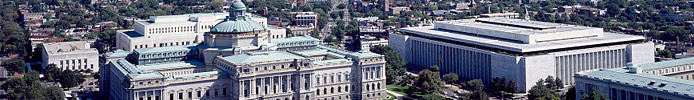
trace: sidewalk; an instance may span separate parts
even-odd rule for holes
[[[395,99],[401,100],[406,98],[409,99],[414,99],[414,98],[404,95],[396,93],[397,92],[393,92],[389,90],[386,90],[386,92],[392,94],[398,98]]]

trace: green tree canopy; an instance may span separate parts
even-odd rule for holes
[[[447,83],[455,83],[459,81],[459,78],[457,74],[455,73],[447,73],[449,74],[445,74],[443,77],[444,81]]]
[[[581,96],[581,100],[609,100],[608,96],[605,94],[603,94],[598,91],[594,89],[588,94],[584,94]]]
[[[421,71],[418,73],[419,76],[416,82],[415,81],[415,86],[419,88],[421,90],[426,93],[432,93],[442,91],[444,84],[444,83],[441,79],[440,74],[439,72],[431,71],[430,69],[426,69]]]

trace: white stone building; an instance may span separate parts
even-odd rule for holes
[[[74,41],[72,42],[64,42],[44,43],[42,52],[42,66],[44,69],[50,64],[55,64],[59,68],[65,70],[85,70],[90,69],[94,72],[99,72],[99,65],[98,52],[95,48],[91,48],[91,43],[87,41]]]
[[[481,18],[479,19],[471,19],[437,22],[432,26],[404,28],[399,31],[403,34],[390,34],[389,45],[403,54],[405,60],[417,66],[426,67],[437,65],[441,68],[442,74],[451,73],[457,73],[463,80],[481,79],[489,83],[493,77],[503,77],[514,80],[520,92],[525,92],[540,79],[549,76],[561,78],[566,86],[574,82],[573,75],[577,72],[585,70],[620,67],[630,62],[637,64],[649,63],[654,62],[654,44],[641,36],[605,32],[600,28],[553,23],[503,18]]]
[[[123,49],[129,51],[139,48],[151,48],[158,47],[177,46],[196,45],[203,42],[203,32],[209,32],[212,27],[227,18],[228,13],[198,13],[194,14],[173,15],[161,16],[152,16],[149,20],[135,21],[134,30],[119,30],[116,37],[116,47],[119,49]],[[251,20],[258,22],[262,27],[267,27],[267,18],[256,16],[250,16]]]
[[[115,52],[102,57],[110,59],[109,67],[103,70],[101,87],[102,93],[112,100],[251,100],[378,100],[389,96],[385,93],[385,61],[383,56],[366,51],[362,52],[350,52],[318,45],[319,40],[308,36],[301,36],[281,38],[275,38],[267,28],[252,20],[245,13],[246,7],[240,0],[236,0],[231,4],[229,17],[213,27],[210,32],[204,33],[205,43],[194,46],[176,46],[134,49],[127,57],[118,56],[125,54]]]

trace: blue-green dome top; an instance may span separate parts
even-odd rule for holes
[[[238,18],[232,18],[234,19],[229,18],[226,20],[217,24],[211,30],[211,32],[226,33],[237,33],[250,32],[257,31],[266,30],[263,26],[254,21],[247,17],[242,17]]]
[[[230,11],[237,10],[246,10],[246,6],[243,2],[239,0],[234,0],[236,1],[233,1],[230,8],[231,8]]]
[[[240,33],[258,31],[262,30],[266,30],[266,28],[258,23],[254,21],[249,17],[245,15],[246,8],[244,3],[243,2],[239,0],[235,0],[230,7],[229,16],[223,21],[214,26],[210,31],[212,32],[219,33]]]

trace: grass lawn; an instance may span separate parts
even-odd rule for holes
[[[406,95],[410,97],[416,98],[420,98],[425,95],[427,95],[421,91],[408,91],[409,87],[410,88],[409,86],[405,86],[401,85],[391,84],[392,85],[387,85],[386,88],[391,91],[404,95]]]
[[[398,93],[398,94],[407,95],[406,91],[410,88],[409,86],[405,86],[392,84],[391,85],[387,85],[386,88],[391,91]]]
[[[386,93],[391,97],[387,99],[381,99],[384,100],[395,100],[398,98],[394,95],[389,93]]]

